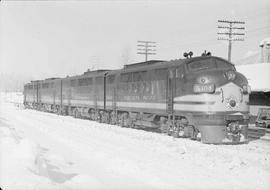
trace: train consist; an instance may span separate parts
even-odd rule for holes
[[[139,128],[155,131],[164,132],[175,137],[183,137],[200,140],[204,143],[223,144],[229,143],[230,144],[248,142],[247,131],[249,119],[249,99],[250,89],[246,78],[241,74],[236,71],[234,65],[227,61],[221,58],[209,55],[191,58],[168,61],[151,61],[126,65],[121,70],[103,70],[87,71],[82,75],[63,78],[51,78],[43,80],[32,81],[24,86],[24,103],[25,107],[67,115],[94,120],[101,122],[119,125],[124,127]]]

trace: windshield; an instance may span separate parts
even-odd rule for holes
[[[235,70],[234,66],[228,62],[227,61],[213,58],[208,58],[210,59],[202,59],[193,61],[189,63],[188,64],[188,68],[189,70],[194,72],[202,70],[217,69],[226,69],[226,68],[230,69]]]

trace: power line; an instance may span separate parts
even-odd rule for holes
[[[217,21],[223,23],[236,24],[245,24],[245,22],[239,21],[233,21],[223,20],[219,20]]]
[[[138,50],[137,48],[137,54],[141,54],[145,55],[145,61],[149,60],[148,59],[148,55],[156,55],[155,50],[156,52],[155,46],[156,48],[156,42],[150,41],[137,41],[138,45],[137,43]]]
[[[234,30],[239,30],[237,31],[245,30],[245,27],[238,27],[233,25],[240,24],[245,24],[245,22],[239,21],[220,20],[217,21],[220,23],[227,24],[229,25],[223,26],[218,26],[219,29],[224,29],[228,31],[223,32],[219,32],[216,34],[221,35],[220,37],[219,35],[218,40],[224,40],[229,42],[228,45],[228,60],[231,61],[231,57],[232,41],[244,41],[244,38],[236,38],[233,36],[243,36],[246,34],[244,33],[238,32],[234,32]],[[222,37],[225,36],[226,36],[226,38]]]

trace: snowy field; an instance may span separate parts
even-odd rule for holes
[[[212,189],[237,190],[242,189],[249,190],[270,190],[270,141],[261,139],[252,141],[248,144],[240,145],[206,145],[199,142],[183,139],[175,139],[165,135],[119,127],[86,120],[76,119],[68,116],[64,116],[24,109],[20,106],[16,106],[13,102],[22,102],[23,96],[19,93],[7,94],[3,92],[0,96],[0,186],[3,190],[62,189],[79,189],[121,189],[125,190],[132,189],[184,189]]]

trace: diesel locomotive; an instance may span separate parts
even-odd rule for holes
[[[202,141],[203,143],[220,144],[235,144],[248,142],[249,102],[250,87],[248,85],[247,79],[242,74],[237,72],[233,64],[219,57],[207,55],[190,58],[167,61],[158,61],[154,60],[150,61],[126,65],[121,70],[102,70],[88,71],[81,75],[63,78],[51,78],[43,80],[32,81],[24,86],[24,103],[25,107],[82,118],[87,118],[96,121],[118,125],[125,127],[137,128],[166,133],[175,137],[184,137]]]

